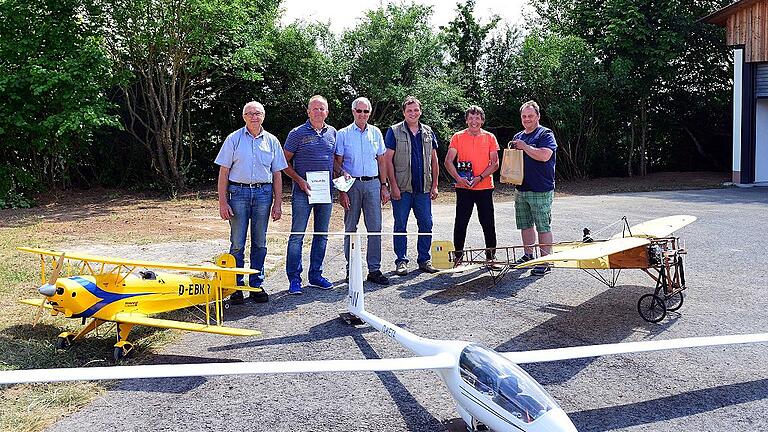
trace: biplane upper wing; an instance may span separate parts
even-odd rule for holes
[[[143,314],[127,313],[119,313],[114,316],[114,321],[121,323],[135,324],[153,327],[177,329],[181,330],[210,333],[234,336],[256,336],[261,334],[261,331],[214,325],[210,325],[163,319],[151,318]]]
[[[629,228],[629,232],[625,232],[614,235],[611,239],[626,237],[627,236],[638,237],[661,238],[670,236],[674,232],[692,223],[698,219],[694,216],[688,215],[675,215],[649,220],[633,226]]]
[[[598,259],[641,246],[650,244],[650,240],[645,238],[631,237],[625,237],[602,242],[588,243],[584,243],[584,246],[576,247],[537,258],[516,266],[515,268],[529,267],[545,263],[552,263],[557,267],[559,263],[567,263],[572,262],[587,261],[591,262]],[[570,264],[569,267],[574,267]]]
[[[255,274],[259,271],[251,269],[232,267],[222,267],[214,265],[193,265],[180,263],[158,262],[98,256],[94,256],[80,253],[72,253],[66,252],[65,258],[68,259],[95,263],[100,263],[133,267],[137,267],[186,271],[249,274]],[[21,247],[17,247],[18,250],[31,253],[36,254],[60,257],[62,252],[40,249]]]

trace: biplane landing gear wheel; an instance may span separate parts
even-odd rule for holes
[[[62,334],[58,336],[55,343],[56,349],[60,349],[65,350],[71,347],[74,339],[75,335],[66,333],[62,333]]]
[[[683,304],[684,297],[682,291],[680,291],[665,298],[665,305],[667,311],[675,311],[681,308]]]
[[[113,353],[113,357],[116,363],[117,363],[131,355],[133,351],[133,345],[128,342],[119,342],[115,347]]]
[[[637,309],[641,317],[648,322],[657,323],[661,321],[665,318],[667,309],[666,310],[665,302],[662,298],[654,294],[646,294],[639,299],[637,305]]]

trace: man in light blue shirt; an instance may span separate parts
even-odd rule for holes
[[[251,100],[243,107],[243,118],[245,126],[231,133],[225,140],[215,160],[216,164],[220,166],[218,182],[219,210],[221,218],[230,222],[231,232],[230,239],[231,243],[230,252],[235,258],[237,267],[243,267],[245,242],[249,226],[251,231],[250,268],[258,270],[259,274],[249,275],[249,287],[262,289],[251,293],[249,297],[256,302],[268,302],[268,296],[262,287],[264,276],[264,263],[266,255],[266,235],[270,214],[275,221],[281,218],[282,187],[281,171],[288,166],[278,138],[263,129],[262,124],[265,118],[265,110],[262,104]],[[243,295],[241,291],[237,291],[230,296],[231,303],[243,304]],[[237,275],[237,286],[243,286],[243,276]]]
[[[370,233],[381,232],[382,218],[381,206],[389,201],[390,195],[386,182],[387,174],[383,156],[386,151],[383,136],[379,128],[368,123],[372,108],[370,101],[364,97],[359,97],[352,104],[353,123],[337,132],[336,141],[336,163],[341,165],[344,176],[356,178],[348,192],[340,192],[339,200],[345,211],[344,219],[346,232],[356,232],[361,213],[363,214],[366,230]],[[388,278],[381,273],[381,236],[368,235],[367,240],[367,251],[368,281],[378,284],[385,285],[389,283]],[[349,263],[349,237],[345,237],[345,255]]]

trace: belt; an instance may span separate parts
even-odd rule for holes
[[[229,184],[232,185],[248,188],[259,188],[266,185],[271,185],[271,183],[252,183],[252,184],[229,181]]]
[[[363,181],[369,181],[379,178],[376,176],[361,176],[357,178]]]

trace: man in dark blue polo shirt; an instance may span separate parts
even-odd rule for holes
[[[553,201],[555,185],[555,170],[557,145],[553,132],[549,129],[540,125],[540,109],[536,101],[527,101],[520,108],[521,123],[525,129],[516,134],[512,142],[515,148],[524,151],[524,182],[516,187],[515,200],[515,211],[517,228],[520,229],[525,253],[516,263],[523,263],[533,258],[533,244],[546,245],[539,248],[542,256],[551,253],[553,238],[551,230],[551,206]],[[538,265],[531,270],[531,274],[542,276],[550,272],[552,267],[546,265]]]
[[[431,201],[438,197],[438,187],[439,167],[436,150],[438,146],[437,137],[429,126],[420,123],[421,111],[421,102],[413,96],[408,96],[402,104],[404,121],[391,126],[387,131],[385,138],[386,153],[385,160],[387,164],[393,211],[395,233],[405,233],[411,209],[416,217],[419,233],[431,233],[432,227]],[[432,265],[430,256],[431,236],[419,236],[417,243],[417,261],[419,270],[434,274],[438,270]],[[406,275],[408,271],[407,237],[395,235],[393,241],[396,258],[396,275]]]
[[[312,192],[311,187],[307,181],[307,172],[327,172],[330,189],[334,170],[334,161],[336,134],[336,129],[325,123],[328,113],[328,103],[324,97],[317,95],[310,98],[307,111],[309,119],[303,124],[290,131],[284,145],[285,157],[289,164],[284,172],[293,179],[292,198],[292,232],[305,232],[311,211],[314,216],[314,232],[327,232],[332,212],[332,203],[309,203],[309,196]],[[289,294],[302,294],[302,246],[304,235],[296,234],[289,236],[286,261],[286,271],[289,281]],[[327,235],[314,235],[312,240],[308,278],[309,284],[325,290],[333,288],[333,284],[322,276],[323,266],[327,242]]]

